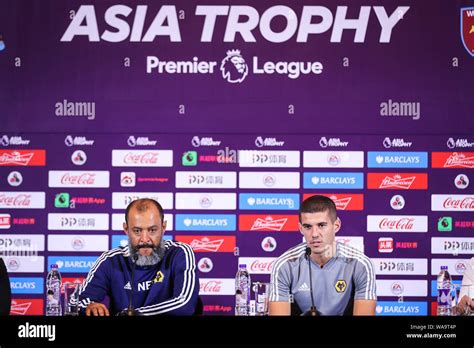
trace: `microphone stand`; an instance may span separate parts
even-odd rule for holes
[[[135,276],[136,261],[138,260],[138,255],[136,252],[132,257],[133,261],[132,265],[131,280],[131,287],[129,297],[129,303],[128,308],[121,311],[121,312],[117,313],[117,316],[142,316],[142,314],[134,309],[133,306],[133,291]]]
[[[300,315],[303,316],[317,316],[317,312],[316,308],[314,304],[313,292],[312,283],[311,260],[310,262],[311,248],[307,247],[306,246],[305,253],[305,257],[308,261],[309,276],[310,286],[311,303],[312,305],[310,309],[302,314]]]

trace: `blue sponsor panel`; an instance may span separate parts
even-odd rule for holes
[[[304,188],[311,189],[364,189],[364,174],[356,172],[304,172]]]
[[[415,301],[398,302],[396,301],[378,301],[376,308],[376,315],[379,316],[426,316],[428,313],[428,306],[427,302]]]
[[[432,280],[431,283],[431,296],[436,297],[437,297],[437,282],[436,280]],[[462,281],[460,280],[453,280],[452,283],[454,285],[461,285]],[[454,296],[454,293],[451,294]]]
[[[370,168],[428,168],[428,152],[402,152],[380,151],[368,151],[367,162],[368,160],[367,167]]]
[[[98,256],[49,256],[48,259],[48,272],[51,264],[57,264],[59,268],[60,273],[88,273],[90,269],[93,265],[96,260],[97,260]]]
[[[128,244],[128,236],[124,234],[122,235],[112,235],[112,243],[111,247],[112,249],[117,248],[123,246],[127,246]],[[172,236],[167,235],[163,235],[163,240],[172,240]]]
[[[240,193],[239,196],[239,208],[243,210],[299,210],[300,206],[300,194],[283,194],[277,193],[273,194],[253,193]]]
[[[236,216],[232,214],[176,214],[176,225],[175,229],[182,231],[236,231]]]
[[[12,294],[41,294],[45,291],[44,283],[44,279],[39,277],[11,277],[10,280],[10,285]]]

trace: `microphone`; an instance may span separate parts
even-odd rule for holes
[[[311,264],[310,257],[311,253],[311,249],[310,247],[306,247],[305,252],[305,257],[308,261],[309,279],[310,284],[310,288],[311,304],[312,304],[311,308],[307,311],[301,314],[301,316],[315,316],[317,315],[317,311],[315,306],[314,303],[313,291],[312,286],[312,279]]]
[[[134,309],[133,306],[133,293],[136,263],[138,259],[138,253],[134,253],[132,256],[133,262],[132,266],[131,279],[131,287],[129,297],[129,303],[128,308],[121,311],[121,312],[117,313],[117,316],[141,316],[142,314]]]

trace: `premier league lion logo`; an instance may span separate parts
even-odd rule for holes
[[[222,60],[220,68],[223,77],[227,82],[234,83],[241,83],[245,79],[248,74],[248,67],[244,59],[241,55],[240,50],[229,50],[226,57]]]

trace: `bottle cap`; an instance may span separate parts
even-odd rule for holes
[[[448,268],[448,266],[443,266],[445,265],[441,266],[441,270],[447,270]]]
[[[239,269],[243,269],[248,267],[247,266],[246,264],[239,264]]]
[[[56,264],[51,264],[50,268],[53,269],[58,269],[58,265]]]

